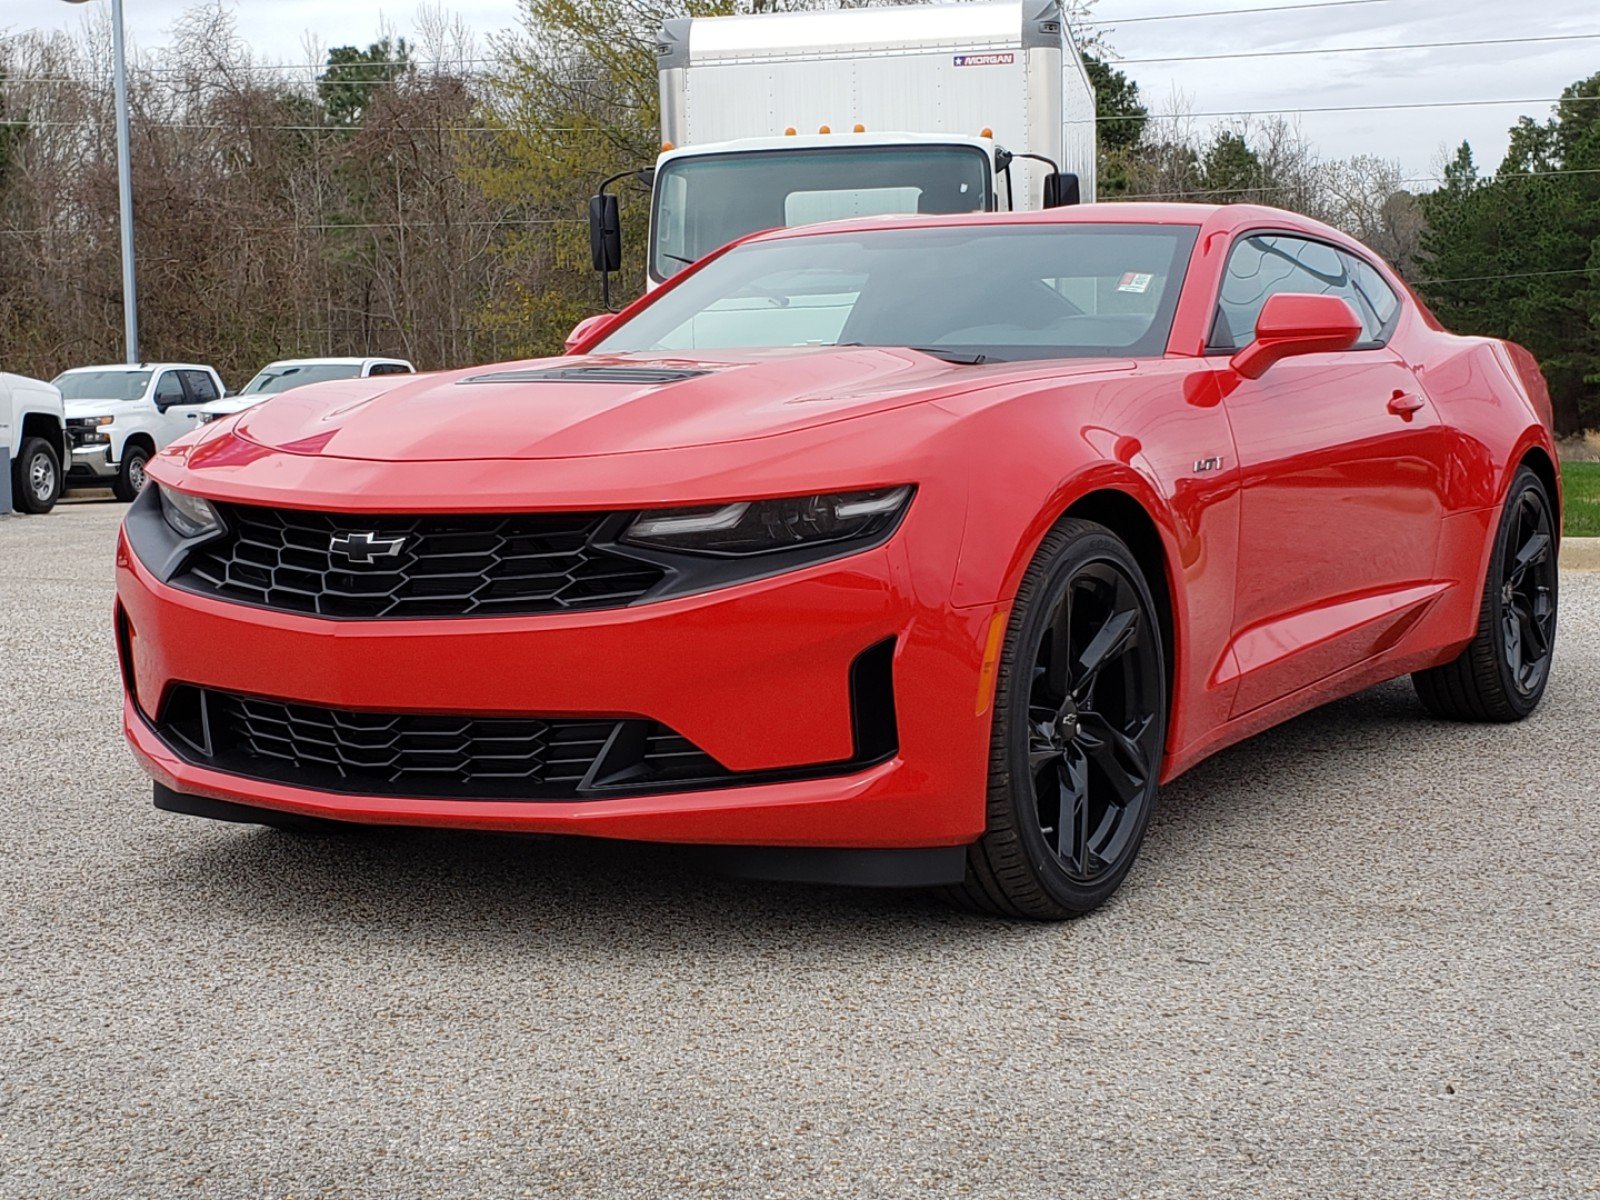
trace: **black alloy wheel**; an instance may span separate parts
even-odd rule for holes
[[[1504,657],[1513,687],[1525,698],[1543,689],[1553,655],[1558,567],[1552,515],[1542,489],[1530,488],[1516,496],[1508,527],[1509,537],[1502,557],[1500,622]]]
[[[1415,673],[1412,677],[1419,698],[1432,714],[1455,721],[1508,722],[1524,719],[1538,707],[1549,679],[1555,648],[1559,576],[1556,512],[1546,487],[1533,471],[1523,466],[1515,475],[1502,513],[1480,603],[1479,624],[1473,641],[1451,662]]]
[[[1046,539],[1018,594],[997,686],[988,832],[972,849],[961,899],[994,912],[1055,920],[1086,913],[1105,901],[1129,871],[1143,838],[1155,797],[1164,743],[1167,687],[1160,628],[1150,592],[1138,565],[1124,543],[1103,526],[1068,519]]]

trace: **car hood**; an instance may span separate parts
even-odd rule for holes
[[[531,361],[421,376],[395,376],[307,385],[247,410],[232,426],[235,435],[260,445],[295,454],[379,461],[424,461],[570,458],[701,446],[774,436],[933,399],[1047,368],[1052,375],[1104,368],[1104,362],[958,365],[905,349],[832,347],[691,358],[634,355],[586,356]]]
[[[142,402],[136,401],[84,399],[65,401],[65,414],[68,419],[100,417],[108,416],[115,417],[129,412],[140,406]]]

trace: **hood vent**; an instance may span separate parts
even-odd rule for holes
[[[500,383],[539,383],[543,382],[617,384],[640,386],[662,385],[684,381],[710,373],[704,369],[616,365],[599,365],[524,369],[472,376],[460,381],[469,384]]]

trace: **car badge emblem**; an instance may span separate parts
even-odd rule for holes
[[[383,537],[369,530],[355,533],[336,533],[330,538],[329,547],[330,554],[344,557],[353,564],[370,564],[379,560],[397,557],[401,553],[406,541],[405,536]]]

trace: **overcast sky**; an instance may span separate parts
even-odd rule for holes
[[[1177,94],[1196,113],[1498,100],[1540,103],[1302,114],[1298,119],[1303,132],[1325,158],[1372,152],[1399,161],[1409,176],[1432,175],[1442,150],[1470,139],[1483,168],[1497,165],[1505,149],[1507,128],[1521,115],[1547,117],[1550,101],[1569,83],[1600,71],[1600,3],[1595,0],[1525,0],[1513,6],[1487,0],[1368,0],[1316,8],[1290,8],[1307,0],[1099,0],[1093,13],[1154,111],[1169,111]],[[253,48],[280,61],[303,61],[308,37],[324,46],[370,42],[385,19],[404,34],[415,21],[418,8],[408,0],[228,0]],[[79,6],[56,0],[0,0],[0,30],[74,29],[107,0]],[[142,50],[157,50],[167,39],[173,21],[193,0],[125,0],[130,36]],[[444,0],[443,8],[461,17],[480,36],[515,23],[517,0]],[[1489,45],[1362,53],[1203,60],[1195,56],[1488,39]],[[1176,19],[1175,14],[1283,6],[1282,12]],[[1553,37],[1564,40],[1513,45],[1507,38]]]

